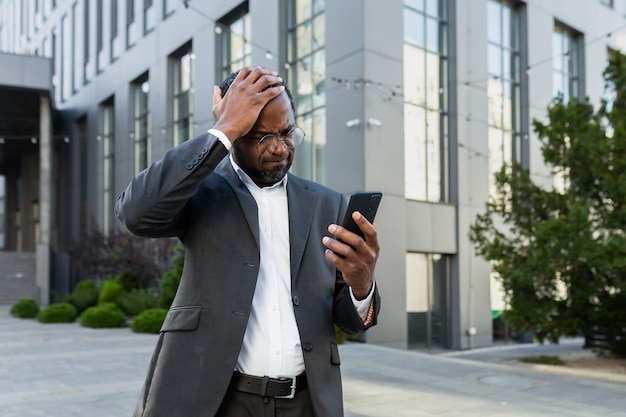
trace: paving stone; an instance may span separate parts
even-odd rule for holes
[[[476,352],[452,352],[437,354],[400,350],[362,343],[349,343],[340,346],[346,417],[420,417],[424,416],[467,417],[556,417],[623,416],[626,409],[626,383],[592,379],[579,375],[560,375],[517,366],[490,362],[494,359],[520,356],[522,347],[501,350],[495,349]],[[119,417],[130,416],[141,387],[157,337],[153,335],[136,334],[127,329],[86,329],[76,323],[44,325],[32,320],[22,320],[9,316],[9,306],[0,306],[0,417]],[[533,354],[547,348],[532,347]]]

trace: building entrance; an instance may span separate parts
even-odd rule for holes
[[[449,258],[441,254],[431,254],[409,253],[407,257],[406,295],[408,340],[408,347],[418,349],[431,349],[442,348],[446,349],[450,347],[449,326]]]

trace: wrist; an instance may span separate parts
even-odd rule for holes
[[[230,125],[226,124],[222,124],[221,125],[219,121],[214,125],[213,129],[219,130],[219,131],[223,133],[228,140],[232,143],[238,138],[242,136],[239,131]]]
[[[361,301],[367,298],[371,292],[373,283],[372,283],[368,285],[370,286],[362,286],[357,287],[351,286],[352,293],[354,297],[357,301]]]

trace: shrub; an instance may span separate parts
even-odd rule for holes
[[[78,282],[68,301],[76,307],[78,314],[82,313],[86,309],[97,304],[100,292],[96,284],[92,279]]]
[[[116,303],[124,295],[125,291],[123,286],[118,282],[114,280],[106,280],[103,285],[102,289],[98,298],[98,304],[105,303]]]
[[[146,310],[157,307],[158,301],[154,293],[149,290],[139,289],[135,289],[125,293],[118,299],[116,303],[121,310],[128,316],[136,316]]]
[[[22,318],[35,318],[39,311],[39,307],[37,303],[33,299],[28,298],[21,299],[11,306],[10,314],[17,317]]]
[[[184,246],[179,242],[174,247],[173,251],[174,253],[171,260],[172,264],[171,268],[166,271],[159,283],[160,292],[159,297],[159,307],[166,309],[169,309],[174,299],[181,279],[184,263],[184,254],[185,256]]]
[[[551,365],[555,365],[562,366],[566,364],[559,356],[541,355],[538,356],[523,357],[519,359],[521,362],[537,364]]]
[[[626,339],[619,339],[621,340],[616,340],[610,343],[609,343],[608,347],[610,352],[615,356],[621,358],[626,358]]]
[[[106,237],[94,220],[88,232],[67,249],[72,263],[76,268],[79,276],[92,278],[98,282],[119,274],[123,277],[124,286],[128,289],[155,286],[169,265],[170,258],[175,239],[150,239],[134,236],[126,232],[120,231],[111,232]]]
[[[59,303],[55,303],[51,304],[45,308],[40,311],[37,317],[40,323],[69,323],[74,322],[78,314],[76,308],[72,304],[64,302]]]
[[[115,304],[105,302],[89,308],[82,313],[79,320],[80,324],[85,327],[96,328],[113,328],[126,326],[126,316],[123,311],[118,308]]]
[[[131,325],[132,332],[158,334],[168,312],[168,309],[156,308],[146,310],[137,316],[133,321]]]
[[[349,335],[340,328],[335,324],[334,326],[336,339],[337,344],[341,344],[345,343],[348,338]]]

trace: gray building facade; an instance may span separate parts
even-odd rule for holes
[[[51,172],[29,180],[31,170],[20,147],[32,138],[24,133],[15,133],[7,127],[21,122],[0,114],[0,155],[14,155],[2,160],[2,240],[4,253],[34,252],[38,261],[35,285],[40,302],[47,302],[51,284],[63,282],[57,275],[68,247],[93,226],[108,232],[120,227],[113,217],[113,203],[133,175],[177,144],[213,126],[212,87],[234,69],[252,64],[276,69],[290,84],[296,103],[297,122],[307,133],[307,140],[297,151],[293,172],[348,194],[360,190],[380,190],[385,194],[377,217],[382,251],[377,267],[377,281],[384,299],[379,324],[368,333],[366,341],[401,348],[471,349],[494,343],[492,312],[505,307],[488,263],[476,256],[466,234],[477,213],[482,212],[493,186],[492,174],[505,162],[520,160],[545,187],[559,183],[542,161],[539,142],[531,128],[532,119],[546,120],[546,108],[557,93],[599,101],[603,93],[602,71],[611,50],[623,49],[626,39],[626,1],[576,0],[341,0],[216,0],[0,0],[0,53],[36,57],[51,67],[48,106],[55,116],[52,124],[42,115],[34,154],[40,168]],[[47,233],[35,234],[33,227],[16,227],[15,212],[32,212],[31,201],[38,200],[37,215],[24,220],[31,225],[45,218]],[[16,202],[17,188],[38,195],[29,201]],[[16,66],[2,64],[2,73],[22,71]],[[9,175],[9,165],[20,165],[19,174]],[[17,95],[28,86],[9,89]],[[3,75],[0,86],[8,85]]]

